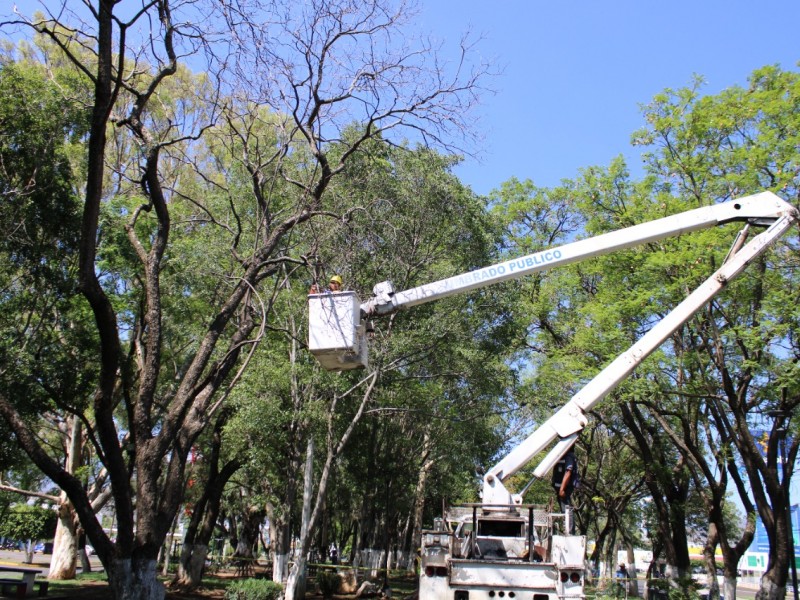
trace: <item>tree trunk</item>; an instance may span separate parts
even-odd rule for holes
[[[397,562],[398,568],[407,568],[409,571],[413,569],[413,559],[409,558],[414,555],[413,548],[413,534],[412,529],[414,517],[413,510],[406,513],[402,528],[398,538]]]
[[[712,521],[709,526],[706,544],[703,549],[704,562],[708,578],[709,600],[719,600],[720,594],[718,580],[716,574],[716,558],[715,556],[718,538],[718,531],[716,526]],[[734,596],[730,597],[726,592],[724,596],[727,600],[735,598],[735,591]]]
[[[279,508],[269,505],[267,507],[271,530],[271,539],[273,551],[273,581],[285,584],[289,576],[289,565],[291,558],[291,542],[293,534],[291,507],[295,505],[297,494],[297,481],[295,476],[290,476],[285,482],[285,491],[281,499],[281,507]],[[297,445],[292,443],[289,455],[284,456],[289,473],[295,474],[300,471],[302,459],[296,449]]]
[[[209,475],[203,494],[195,505],[190,522],[185,532],[181,553],[175,578],[171,584],[185,590],[192,590],[200,585],[206,559],[208,555],[209,546],[220,511],[222,495],[226,484],[232,476],[241,466],[241,460],[236,458],[228,462],[219,470],[221,439],[221,431],[229,419],[226,411],[218,419],[213,432],[211,452],[209,458]]]
[[[91,573],[91,564],[88,556],[86,552],[85,547],[79,546],[78,553],[78,557],[80,561],[81,565],[81,573]]]
[[[181,555],[178,566],[178,571],[175,582],[179,587],[187,589],[195,589],[201,582],[205,561],[208,555],[208,544],[196,543],[194,544],[183,544]]]
[[[614,571],[617,563],[616,542],[616,530],[613,535],[606,541],[606,545],[604,548],[604,571],[601,575],[606,582],[611,582],[614,575]],[[602,587],[603,587],[607,584],[604,583]]]
[[[276,517],[274,509],[270,515],[270,526],[271,530],[270,535],[273,551],[273,570],[272,577],[273,581],[284,583],[288,579],[290,536],[288,523],[283,522],[283,517]]]
[[[163,565],[161,573],[162,577],[168,577],[170,565],[175,549],[175,534],[178,524],[178,516],[173,517],[173,525],[170,534],[164,541],[161,546],[161,558],[163,561]]]
[[[594,548],[589,558],[590,563],[596,568],[598,581],[602,576],[605,577],[608,573],[601,573],[599,568],[600,564],[604,562],[605,551],[606,545],[610,536],[613,538],[613,530],[612,521],[607,519],[605,523],[596,538]],[[605,566],[607,569],[607,564]]]
[[[77,526],[78,520],[72,504],[67,497],[66,493],[61,492],[61,501],[58,507],[58,519],[48,577],[52,580],[64,580],[76,578],[78,539],[79,532]],[[66,424],[67,429],[65,444],[66,449],[65,470],[71,474],[75,474],[80,466],[81,462],[82,438],[82,422],[76,417],[71,415]]]
[[[773,511],[774,517],[772,525],[773,533],[770,537],[771,542],[768,566],[760,582],[760,588],[756,594],[756,600],[776,600],[785,598],[790,564],[790,560],[794,560],[794,546],[789,544],[791,533],[787,517],[788,511],[779,509]],[[773,502],[773,506],[780,506],[781,498]]]
[[[292,563],[289,573],[284,591],[284,600],[299,600],[304,597],[304,590],[306,583],[306,572],[307,562],[305,556],[297,555]],[[303,588],[303,592],[301,596],[301,588]]]
[[[394,568],[391,562],[391,545],[390,516],[389,510],[391,493],[390,471],[387,471],[387,478],[385,482],[385,501],[386,511],[383,530],[383,548],[384,554],[382,559],[381,568],[383,575],[383,579],[384,587],[388,587],[388,573],[390,568]]]
[[[633,545],[626,539],[625,546],[626,544],[626,566],[628,574],[627,590],[630,597],[639,597],[640,595],[639,585],[635,563],[635,554]]]
[[[737,577],[733,576],[728,576],[726,575],[723,580],[723,592],[722,597],[726,600],[736,600]],[[716,574],[714,578],[716,581]]]
[[[380,453],[374,449],[370,454],[365,477],[365,485],[366,491],[362,499],[358,521],[358,533],[355,551],[356,561],[353,566],[362,566],[368,563],[371,551],[374,528],[374,509],[375,501],[374,494],[376,473],[378,469],[376,462]],[[378,423],[376,419],[371,426],[368,448],[377,449],[378,441]]]
[[[421,548],[422,542],[422,522],[424,511],[425,495],[427,480],[434,463],[430,456],[432,442],[429,430],[425,430],[422,452],[423,459],[420,468],[414,497],[413,520],[412,548],[409,556],[416,556],[417,551]],[[408,570],[413,572],[416,567],[416,560],[409,560],[407,566]]]
[[[23,562],[26,564],[33,564],[33,555],[34,541],[29,539],[25,542],[24,547],[24,553],[25,557]]]
[[[108,572],[108,582],[114,594],[115,600],[165,600],[165,588],[158,578],[158,565],[156,560],[151,558],[143,558],[141,559],[117,559],[112,562],[111,568]]]
[[[238,538],[238,542],[234,551],[233,557],[250,559],[254,557],[254,549],[258,541],[260,527],[264,516],[263,509],[259,506],[252,505],[245,509]]]
[[[310,437],[307,446],[307,453],[305,471],[300,535],[298,552],[288,577],[284,593],[284,600],[300,600],[305,596],[306,580],[306,550],[310,542],[310,522],[312,506],[313,480],[314,440]]]
[[[76,577],[78,551],[78,534],[74,522],[75,516],[70,502],[65,500],[58,508],[58,521],[53,546],[53,551],[49,570],[48,579],[53,580],[70,580]]]
[[[670,585],[678,587],[678,580],[688,574],[690,563],[686,530],[686,520],[685,507],[689,489],[688,475],[685,471],[685,458],[681,457],[677,462],[659,448],[670,446],[666,443],[662,444],[659,435],[647,428],[648,418],[634,401],[621,406],[623,419],[633,436],[645,463],[674,464],[669,470],[658,471],[644,480],[651,495],[653,508],[657,517],[656,532],[666,562],[665,577],[671,580]]]
[[[208,555],[210,535],[189,536],[187,531],[187,534],[182,545],[180,558],[178,562],[176,575],[172,583],[178,587],[189,590],[194,589],[200,584],[202,577],[204,564]]]
[[[760,583],[760,587],[755,596],[755,600],[784,600],[786,597],[786,587],[779,584],[773,580],[772,576],[773,572],[769,570],[762,576]]]

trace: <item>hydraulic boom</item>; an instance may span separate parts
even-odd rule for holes
[[[372,297],[362,304],[354,292],[331,292],[309,295],[309,349],[327,370],[345,370],[368,365],[365,320],[427,302],[638,245],[733,221],[745,222],[723,265],[640,339],[608,365],[562,407],[484,474],[481,503],[448,509],[430,530],[423,530],[420,557],[419,599],[424,600],[491,600],[504,597],[537,600],[584,600],[586,537],[573,534],[571,508],[554,514],[549,508],[522,504],[522,493],[512,494],[504,483],[539,454],[546,451],[545,458],[535,467],[534,478],[543,478],[574,443],[580,431],[587,425],[587,413],[701,308],[798,221],[798,211],[772,193],[766,192],[690,211],[556,247],[397,293],[389,280],[374,286]],[[767,228],[747,242],[752,226]]]
[[[372,298],[361,304],[354,292],[315,294],[309,296],[310,321],[309,348],[327,369],[340,370],[365,366],[368,361],[364,319],[374,316],[385,315],[423,303],[606,254],[615,251],[735,221],[746,223],[725,264],[635,344],[606,367],[562,408],[485,474],[482,500],[486,504],[520,504],[521,498],[510,494],[502,483],[553,442],[557,443],[535,471],[535,477],[543,477],[568,449],[587,422],[586,413],[602,399],[639,364],[751,262],[798,221],[798,211],[771,191],[692,210],[531,254],[396,293],[391,282],[383,282],[374,286]],[[751,225],[768,228],[742,247]]]
[[[578,434],[587,424],[586,413],[598,403],[694,314],[719,292],[749,264],[789,229],[797,220],[797,214],[793,213],[779,218],[765,231],[754,238],[742,248],[729,256],[727,261],[699,287],[633,345],[600,372],[563,407],[535,430],[532,434],[485,474],[483,485],[483,503],[508,503],[521,504],[522,500],[519,495],[511,495],[502,483],[517,472],[553,441],[558,442],[534,470],[534,478],[543,478],[573,444]],[[747,236],[744,229],[737,240]]]

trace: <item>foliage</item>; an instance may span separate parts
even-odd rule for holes
[[[224,596],[225,600],[280,600],[283,590],[282,586],[278,583],[265,579],[246,578],[234,581],[226,587]]]
[[[22,505],[17,505],[3,515],[3,519],[0,522],[0,536],[16,540],[38,540],[52,538],[55,531],[57,516],[53,510],[36,506]]]
[[[381,377],[367,411],[348,446],[338,455],[326,505],[329,533],[342,543],[353,528],[352,514],[360,514],[358,549],[381,542],[372,527],[383,520],[407,524],[414,502],[421,465],[430,464],[430,481],[424,489],[427,524],[441,509],[442,499],[473,498],[477,487],[473,470],[487,463],[502,443],[505,386],[515,377],[503,360],[514,350],[509,314],[510,299],[497,291],[414,308],[414,315],[375,320],[376,335],[370,340],[371,366]],[[375,282],[392,277],[398,287],[406,288],[492,262],[493,232],[480,200],[460,185],[449,172],[454,160],[424,148],[391,150],[372,144],[364,155],[357,157],[335,186],[336,211],[351,214],[345,228],[312,226],[308,231],[309,255],[316,253],[315,274],[317,281],[341,272],[348,287],[365,297]],[[363,372],[332,374],[321,372],[308,354],[287,352],[278,332],[270,334],[252,358],[257,367],[248,371],[233,398],[238,410],[225,432],[231,450],[249,457],[250,485],[263,490],[280,518],[299,512],[299,505],[280,498],[297,481],[305,435],[315,435],[318,449],[340,436],[356,412],[357,398],[347,399],[344,394],[363,376]],[[281,295],[272,306],[285,331],[303,333],[306,291],[314,279],[297,281],[297,275],[291,280],[294,293]]]
[[[655,590],[655,597],[660,599],[671,600],[699,600],[700,598],[698,583],[691,578],[691,576],[685,576],[674,581],[662,578],[647,580],[648,589]]]
[[[9,261],[18,268],[24,268],[28,277],[58,286],[65,292],[64,272],[65,250],[77,245],[77,200],[71,147],[78,146],[86,130],[87,112],[76,99],[64,100],[63,78],[49,76],[42,64],[7,61],[0,66],[0,90],[3,100],[0,104],[0,190],[4,199],[0,223],[5,233],[1,246]],[[41,261],[42,251],[49,251],[48,261]]]
[[[88,123],[86,88],[74,79],[74,71],[55,62],[46,66],[31,56],[31,49],[23,45],[17,53],[7,51],[0,65],[0,186],[3,198],[0,208],[0,225],[5,233],[0,244],[0,396],[8,398],[45,443],[46,452],[60,460],[66,428],[56,407],[78,412],[88,403],[96,374],[96,341],[91,333],[91,318],[86,304],[76,297],[74,277],[80,221],[81,156]],[[0,426],[0,467],[4,472],[3,483],[17,489],[59,494],[20,448],[5,419]]]
[[[392,279],[401,290],[531,251],[765,188],[798,202],[798,76],[769,66],[754,73],[748,87],[704,98],[697,88],[663,92],[645,110],[646,127],[633,138],[646,149],[647,178],[633,182],[624,161],[587,169],[554,189],[539,189],[528,181],[510,180],[486,204],[451,174],[458,158],[388,138],[394,126],[431,127],[434,141],[465,125],[475,78],[455,85],[441,77],[419,78],[427,52],[379,57],[380,40],[407,15],[381,10],[354,11],[346,2],[319,2],[306,13],[290,8],[285,17],[317,19],[286,31],[286,44],[271,54],[279,20],[252,13],[229,39],[247,42],[230,55],[242,79],[228,89],[255,90],[253,97],[222,97],[213,71],[191,74],[177,59],[214,40],[212,33],[169,23],[195,23],[192,4],[157,1],[135,17],[164,27],[136,40],[133,21],[115,43],[111,4],[93,14],[109,21],[95,31],[32,18],[28,25],[51,42],[39,42],[44,60],[4,58],[0,70],[0,225],[6,233],[0,246],[0,404],[27,450],[82,510],[84,526],[103,557],[154,555],[183,499],[201,510],[202,490],[220,474],[207,463],[187,467],[189,453],[214,449],[247,467],[229,487],[228,522],[268,505],[288,528],[301,522],[297,480],[309,440],[335,457],[320,533],[361,548],[383,544],[378,528],[410,548],[412,519],[429,522],[444,500],[474,499],[478,471],[569,398],[608,361],[635,340],[725,258],[734,227],[693,234],[428,305],[376,322],[370,370],[380,381],[361,414],[364,373],[324,374],[303,349],[307,285],[337,272],[364,298],[378,281]],[[677,525],[698,530],[720,503],[730,465],[745,462],[752,481],[777,491],[775,445],[764,459],[747,446],[749,430],[769,408],[797,407],[800,358],[796,239],[790,239],[675,335],[591,415],[596,428],[582,437],[584,528],[615,543],[635,541],[643,493],[663,498]],[[39,417],[65,412],[86,417],[90,437],[115,481],[119,537],[112,542],[92,518],[83,473],[67,474],[47,453],[59,451]],[[413,89],[413,82],[436,81],[443,88],[399,99],[391,91]],[[703,465],[677,441],[709,458],[719,481],[703,480]],[[327,44],[321,35],[359,24],[370,26],[333,36],[346,45]],[[334,444],[353,423],[357,428],[347,447]],[[367,31],[378,32],[363,48],[352,42]],[[210,434],[206,426],[216,415],[227,426]],[[19,458],[0,446],[2,467]],[[355,124],[349,103],[361,103]],[[725,431],[726,414],[739,429]],[[550,495],[546,482],[532,494]]]
[[[301,279],[316,249],[310,242],[316,222],[328,222],[332,231],[346,231],[354,207],[341,204],[335,184],[373,141],[379,150],[391,143],[385,136],[405,130],[444,147],[456,148],[455,137],[467,137],[468,111],[486,68],[447,71],[422,38],[418,47],[392,44],[407,23],[406,5],[376,0],[359,4],[327,0],[299,9],[290,3],[266,2],[237,16],[212,2],[198,19],[199,3],[155,0],[120,25],[119,5],[103,0],[98,9],[79,16],[64,3],[52,16],[15,14],[3,27],[24,27],[45,42],[48,65],[68,65],[89,92],[81,105],[87,109],[79,156],[80,226],[69,229],[78,248],[70,248],[64,295],[72,303],[48,333],[65,359],[52,361],[66,381],[48,389],[41,400],[79,417],[110,479],[118,533],[112,540],[99,524],[81,472],[68,471],[44,450],[38,422],[23,420],[23,395],[0,390],[0,410],[30,457],[67,495],[100,558],[131,566],[108,572],[115,595],[161,594],[153,563],[196,473],[187,466],[192,450],[215,436],[203,436],[212,421],[228,419],[239,407],[233,400],[259,401],[273,391],[242,399],[233,396],[259,345],[267,346],[265,362],[298,351]],[[311,432],[321,435],[327,425],[332,436],[346,430],[355,404],[344,379],[324,390],[334,378],[318,377],[307,359],[280,361],[272,371],[292,400],[321,382],[322,393],[311,394],[311,412],[289,410],[292,435],[287,437],[290,469]],[[6,345],[20,354],[15,375],[27,383],[37,371],[38,345]],[[26,306],[21,302],[9,312],[18,323],[27,323]],[[218,470],[207,467],[208,488],[223,480]],[[256,489],[240,496],[263,500],[270,491]],[[299,361],[307,379],[299,379],[291,370]],[[43,265],[51,262],[39,247],[34,255]],[[189,63],[207,70],[195,75],[184,66]],[[346,132],[353,118],[362,121]],[[200,506],[207,500],[190,495]]]
[[[749,473],[775,492],[781,488],[774,480],[775,434],[769,455],[758,454],[751,431],[762,426],[764,412],[777,404],[786,411],[800,403],[796,375],[797,337],[789,330],[797,327],[797,239],[790,234],[682,327],[592,412],[595,427],[582,436],[589,488],[597,478],[598,490],[624,489],[625,476],[651,498],[652,524],[663,528],[651,538],[672,565],[689,562],[682,538],[689,529],[702,540],[711,517],[715,522],[717,539],[732,566],[752,538],[752,531],[731,524],[727,488],[735,484],[749,513],[753,510],[739,466],[750,463]],[[715,96],[701,96],[699,80],[691,89],[667,90],[643,110],[647,127],[633,135],[635,144],[645,146],[646,178],[634,182],[621,158],[606,168],[590,167],[554,189],[537,189],[532,182],[508,181],[493,197],[494,209],[506,227],[506,251],[512,255],[606,232],[716,202],[769,189],[798,204],[797,106],[799,75],[768,66],[753,73],[748,89],[733,87]],[[522,309],[532,316],[528,339],[531,369],[522,387],[531,420],[541,422],[604,366],[646,332],[724,261],[739,225],[734,224],[622,251],[521,281]],[[632,487],[619,497],[592,494],[591,508],[601,499],[604,509],[590,523],[598,536],[636,531],[638,522],[622,526],[623,504],[637,499]],[[614,453],[603,452],[603,436],[613,441]]]
[[[773,410],[795,413],[800,401],[796,372],[800,350],[794,332],[800,322],[797,298],[798,281],[797,238],[789,234],[714,301],[712,310],[699,312],[674,339],[672,353],[664,356],[662,372],[654,378],[660,388],[673,390],[669,406],[646,406],[676,443],[691,439],[682,452],[720,537],[727,572],[734,573],[741,553],[752,541],[754,516],[757,510],[774,543],[765,585],[781,580],[791,556],[782,550],[792,545],[779,540],[789,531],[783,522],[787,497],[780,491],[788,488],[798,448],[796,438],[790,450],[788,468],[778,469],[779,419],[764,418]],[[734,86],[714,96],[702,96],[700,80],[687,89],[663,91],[644,109],[648,126],[634,136],[635,141],[649,146],[645,164],[662,201],[701,205],[714,198],[729,199],[769,189],[798,207],[798,99],[800,95],[800,75],[767,65],[751,74],[747,87]],[[697,237],[698,245],[685,244],[691,255],[675,254],[682,262],[670,264],[671,254],[664,254],[663,264],[668,270],[664,291],[691,279],[700,264],[709,270],[722,261],[730,235],[723,228]],[[737,542],[737,528],[729,529],[724,509],[726,489],[735,484],[748,518]],[[758,446],[753,431],[769,431],[764,449]],[[795,430],[798,422],[792,417],[788,428]],[[717,471],[715,478],[697,474]],[[686,451],[705,446],[705,451]],[[711,465],[703,463],[713,456]]]
[[[319,569],[315,578],[317,586],[323,598],[328,599],[333,597],[333,595],[339,591],[342,581],[341,577],[335,570],[323,569]]]
[[[92,343],[87,339],[86,308],[74,299],[73,273],[78,236],[80,215],[73,155],[86,129],[86,111],[76,98],[64,100],[65,86],[71,82],[60,69],[50,73],[39,63],[13,62],[8,57],[0,69],[0,172],[0,187],[4,199],[0,216],[0,226],[5,233],[0,244],[0,354],[0,390],[14,399],[18,408],[38,414],[56,398],[71,406],[80,405],[91,381],[92,368],[80,369],[77,365],[91,362],[85,351]],[[68,352],[61,344],[68,340],[75,346]]]

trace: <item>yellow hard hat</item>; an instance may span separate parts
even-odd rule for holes
[[[330,278],[330,282],[333,283],[337,283],[340,285],[344,284],[343,283],[341,276],[337,275],[335,275]]]

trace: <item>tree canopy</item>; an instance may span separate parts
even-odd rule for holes
[[[768,66],[753,73],[748,86],[705,97],[699,80],[686,89],[666,90],[643,108],[645,126],[631,138],[643,152],[647,172],[637,180],[621,158],[606,167],[590,166],[550,190],[516,177],[481,199],[453,175],[459,150],[473,134],[467,116],[488,71],[461,46],[456,68],[445,67],[424,43],[389,44],[408,28],[409,6],[376,0],[355,8],[350,2],[221,4],[156,2],[129,16],[110,0],[85,17],[68,10],[16,18],[35,41],[4,52],[0,66],[0,199],[0,399],[3,488],[53,494],[44,478],[32,478],[24,455],[65,494],[60,503],[99,553],[115,593],[162,598],[155,562],[176,518],[190,523],[176,585],[195,586],[217,531],[231,536],[241,557],[256,551],[259,529],[269,520],[276,578],[287,579],[293,539],[307,557],[332,543],[369,566],[412,565],[419,535],[448,501],[475,500],[481,472],[639,337],[725,260],[739,225],[735,224],[650,244],[375,319],[369,370],[337,374],[324,372],[306,352],[306,290],[336,273],[364,299],[381,280],[405,289],[552,246],[763,190],[771,190],[798,207],[798,74]],[[772,598],[785,588],[790,549],[785,509],[800,436],[780,437],[798,428],[798,240],[792,234],[684,325],[596,410],[578,445],[584,482],[578,493],[580,528],[597,541],[594,560],[608,562],[616,548],[644,544],[640,524],[646,522],[654,552],[680,577],[689,567],[687,531],[722,549],[728,587],[759,515],[773,542],[762,595]],[[111,496],[117,522],[116,540],[104,530],[95,510]],[[732,524],[730,491],[736,489],[747,516]],[[527,498],[548,503],[552,494],[545,482],[529,490]],[[781,470],[780,440],[787,440],[788,463]],[[226,40],[213,27],[216,22],[235,34]],[[763,450],[753,431],[767,431]],[[194,20],[203,9],[214,18]]]

